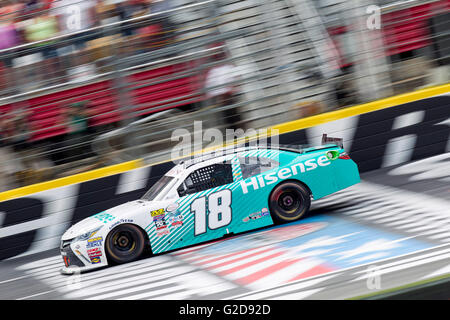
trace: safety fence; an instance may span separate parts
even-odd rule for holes
[[[0,12],[0,60],[2,64],[0,92],[1,190],[23,186],[143,157],[148,163],[167,160],[173,143],[170,139],[174,128],[183,128],[193,133],[193,121],[202,121],[203,128],[262,128],[432,85],[448,82],[448,17],[450,0],[433,1],[377,2],[379,11],[366,11],[373,4],[364,0],[339,1],[279,0],[211,0],[207,1],[167,0],[148,5],[138,1],[130,7],[121,4],[94,6],[92,1],[75,1],[55,0],[50,2],[38,1],[35,7],[5,6]],[[378,12],[381,25],[376,25]]]

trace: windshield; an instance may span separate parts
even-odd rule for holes
[[[156,197],[164,187],[168,185],[174,178],[175,177],[166,176],[164,176],[154,184],[145,194],[141,199],[151,201],[155,199]]]

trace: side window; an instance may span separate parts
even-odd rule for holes
[[[227,163],[220,163],[207,166],[196,170],[191,173],[180,186],[177,191],[180,197],[185,195],[194,193],[209,189],[223,185],[228,184],[233,182],[233,178],[231,165]]]
[[[279,163],[271,159],[263,157],[240,157],[239,160],[241,166],[242,176],[243,179],[246,179],[250,177],[258,175],[266,171],[270,170],[279,166]]]

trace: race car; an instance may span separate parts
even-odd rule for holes
[[[137,260],[146,252],[155,255],[265,227],[298,220],[307,214],[312,200],[316,200],[358,183],[360,179],[357,166],[343,148],[342,139],[328,137],[324,134],[321,146],[309,147],[301,146],[293,147],[279,146],[224,149],[219,155],[215,152],[178,163],[155,183],[140,199],[122,204],[89,217],[73,225],[62,236],[60,249],[65,265],[60,272],[67,274],[88,270],[113,264],[119,264]]]

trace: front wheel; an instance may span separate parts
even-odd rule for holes
[[[129,224],[125,224],[117,226],[108,235],[105,243],[105,247],[108,258],[113,262],[119,264],[133,261],[139,258],[143,253],[145,246],[145,238],[142,231],[137,226]]]
[[[310,192],[304,184],[294,181],[288,181],[278,185],[273,189],[269,198],[269,207],[272,218],[277,223],[289,222],[297,220],[303,217],[308,211],[311,203]]]

